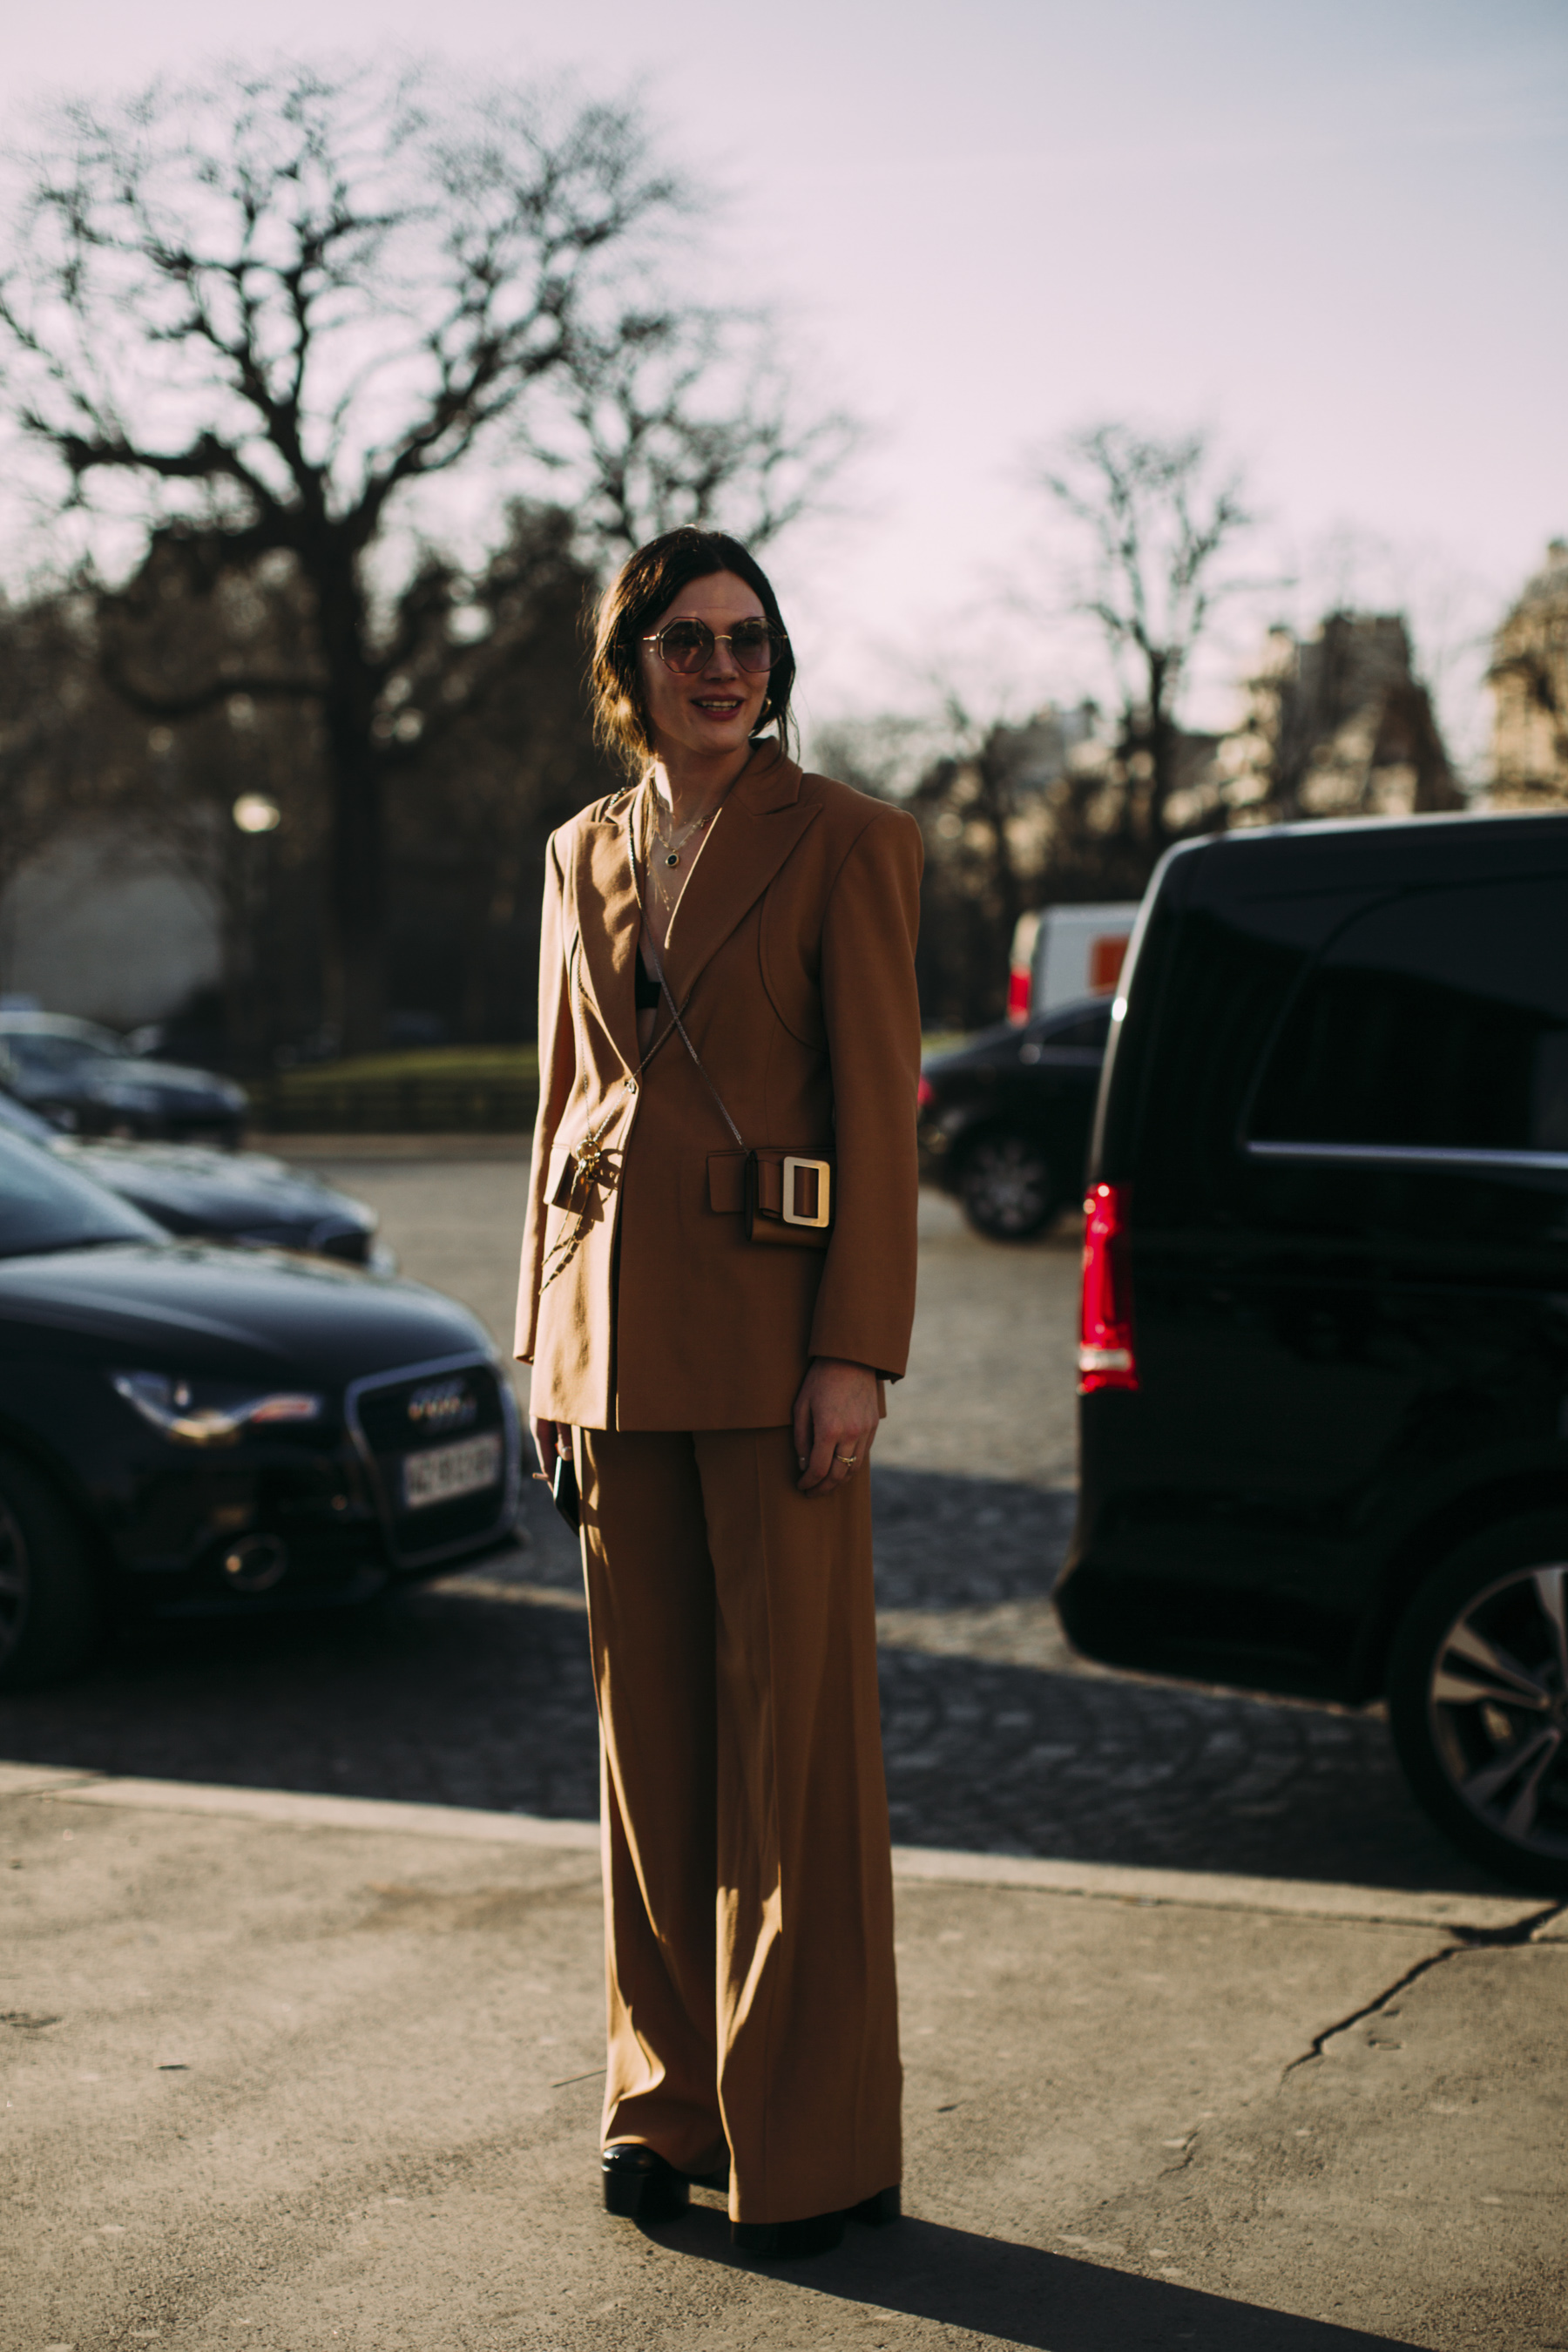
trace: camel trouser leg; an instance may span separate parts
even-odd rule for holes
[[[645,2142],[682,2171],[715,2170],[727,2160],[717,2093],[713,1969],[713,1895],[715,1870],[714,1608],[700,1492],[690,1437],[682,1433],[583,1432],[575,1433],[590,1637],[601,1730],[601,1828],[606,1937],[608,2054],[602,2142]]]
[[[605,2137],[645,2140],[682,2168],[704,2168],[720,2126],[731,2152],[731,2216],[776,2221],[849,2205],[900,2179],[900,2091],[889,1855],[877,1694],[868,1490],[862,1477],[829,1501],[798,1496],[790,1432],[770,1429],[673,1436],[582,1432],[586,1575],[604,1744],[610,2034]]]

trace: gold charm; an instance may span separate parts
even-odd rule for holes
[[[544,1256],[542,1266],[541,1294],[571,1265],[595,1221],[590,1214],[589,1188],[613,1189],[617,1175],[602,1139],[608,1120],[586,1134],[571,1151],[572,1180],[563,1198],[559,1185],[552,1205],[562,1207],[568,1216],[575,1216],[575,1226],[568,1225]]]
[[[596,1131],[586,1135],[574,1150],[573,1156],[577,1171],[577,1181],[582,1183],[594,1184],[608,1181],[610,1172],[607,1153],[600,1139],[600,1133]]]

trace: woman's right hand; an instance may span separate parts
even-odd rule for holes
[[[543,1419],[535,1419],[531,1423],[536,1452],[541,1472],[547,1479],[553,1480],[556,1458],[559,1454],[570,1457],[572,1451],[571,1425]]]

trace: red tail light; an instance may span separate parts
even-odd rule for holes
[[[1030,1012],[1032,993],[1032,972],[1027,965],[1012,967],[1009,971],[1006,1013],[1007,1021],[1021,1024],[1027,1020]]]
[[[1134,1348],[1129,1228],[1130,1186],[1099,1184],[1086,1199],[1079,1359],[1079,1394],[1107,1388],[1136,1390],[1139,1386]]]
[[[919,1112],[923,1114],[931,1108],[935,1098],[935,1091],[930,1080],[922,1073],[919,1078],[917,1091],[917,1108]]]

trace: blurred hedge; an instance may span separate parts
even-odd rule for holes
[[[280,1133],[527,1132],[532,1129],[537,1101],[537,1051],[532,1045],[494,1047],[462,1046],[390,1053],[292,1069],[250,1085],[252,1124],[262,1131]]]
[[[403,1051],[301,1067],[250,1083],[251,1125],[262,1132],[321,1134],[531,1131],[537,1106],[537,1050],[530,1045],[510,1046],[458,1046]],[[943,1051],[963,1041],[956,1033],[932,1034],[921,1041],[927,1054]]]

